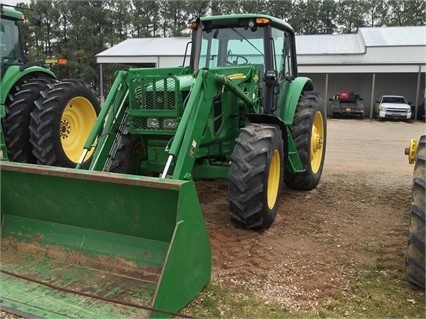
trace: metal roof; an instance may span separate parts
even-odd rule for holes
[[[360,28],[358,33],[363,39],[366,45],[370,47],[379,46],[413,46],[426,45],[426,26],[406,26],[402,27],[392,27],[370,28]]]
[[[378,47],[382,46],[386,47],[397,46],[426,46],[426,26],[407,26],[405,27],[382,27],[360,28],[357,34],[343,34],[321,35],[306,35],[296,36],[296,45],[298,55],[333,54],[364,54],[367,47]]]
[[[332,54],[361,54],[365,53],[365,44],[359,34],[336,34],[334,35],[304,35],[296,36],[296,42],[297,54],[299,55]]]
[[[396,55],[408,63],[412,62],[425,61],[426,43],[426,26],[410,26],[406,27],[386,27],[360,28],[357,34],[308,35],[302,35],[296,36],[297,55],[308,58],[313,56],[317,57],[311,62],[321,64],[327,63],[324,59],[332,63],[353,63],[352,59],[341,61],[333,57],[353,56],[360,63],[372,62],[379,63],[381,58],[384,63],[383,52],[373,53],[366,53],[368,48],[383,48],[386,54],[392,56]],[[126,63],[126,58],[131,58],[134,62],[138,57],[143,58],[180,57],[184,56],[185,49],[191,38],[130,38],[96,55],[97,63],[115,63],[119,57],[122,63]],[[418,50],[407,51],[404,47],[412,47]],[[399,61],[387,58],[390,62],[394,63]],[[406,53],[401,56],[401,50]],[[372,54],[373,59],[368,58]],[[299,61],[304,63],[303,59]]]
[[[186,46],[190,39],[190,38],[175,38],[129,38],[110,48],[96,55],[96,57],[105,57],[112,56],[117,57],[140,56],[180,56],[184,55]]]

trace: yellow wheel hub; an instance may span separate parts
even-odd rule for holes
[[[87,99],[83,97],[75,97],[69,101],[64,110],[61,118],[60,129],[60,135],[62,147],[67,157],[76,164],[83,152],[83,148],[87,138],[97,117],[96,112],[91,102]],[[93,149],[86,154],[86,159],[90,158],[93,152]]]
[[[324,150],[324,145],[325,131],[323,118],[322,114],[318,111],[315,115],[312,127],[311,139],[310,156],[311,168],[313,173],[316,174],[319,170],[321,166],[322,159]]]
[[[279,152],[277,149],[275,149],[270,163],[268,179],[267,192],[267,200],[269,209],[273,209],[275,205],[277,200],[280,182],[281,172],[281,160]]]
[[[416,139],[411,139],[410,142],[409,147],[405,149],[405,155],[408,155],[408,158],[409,164],[414,164],[416,157],[417,150],[418,146],[418,143]]]

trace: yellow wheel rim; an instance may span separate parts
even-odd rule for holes
[[[87,99],[83,97],[75,97],[69,101],[64,110],[61,118],[60,129],[60,135],[62,147],[68,159],[76,163],[78,162],[83,152],[84,145],[97,117],[96,112],[91,102]],[[93,149],[88,152],[85,158],[87,160],[93,154]]]
[[[414,164],[415,162],[418,145],[417,141],[415,139],[411,139],[410,142],[409,147],[405,150],[405,154],[409,156],[408,157],[409,164]]]
[[[318,111],[315,115],[312,128],[311,141],[310,154],[310,158],[312,173],[316,174],[320,169],[323,155],[324,151],[324,142],[325,134],[324,123],[322,114]]]
[[[271,209],[275,206],[279,189],[281,173],[281,160],[280,155],[277,149],[275,149],[270,163],[268,179],[267,192],[267,200],[269,209]]]

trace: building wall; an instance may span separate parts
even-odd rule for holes
[[[370,117],[371,105],[374,109],[374,101],[384,94],[388,94],[403,95],[411,105],[415,105],[418,79],[418,73],[378,73],[375,77],[375,92],[372,100],[372,85],[373,73],[353,73],[349,74],[339,73],[328,74],[328,91],[326,97],[326,74],[311,73],[299,74],[311,78],[314,84],[315,89],[320,92],[324,100],[327,104],[327,113],[331,114],[331,102],[327,100],[338,92],[344,90],[348,90],[358,92],[363,99],[365,107],[365,117]],[[423,72],[420,77],[420,83],[418,100],[417,104],[420,105],[425,102],[425,75]]]

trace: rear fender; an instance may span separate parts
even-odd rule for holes
[[[284,124],[281,127],[284,143],[285,141],[285,147],[287,160],[293,172],[302,172],[304,169],[299,156],[297,150],[290,128],[293,124],[299,100],[301,95],[304,90],[312,90],[313,88],[311,80],[306,77],[297,77],[292,81],[283,86],[277,102],[277,116],[281,118],[280,122]]]
[[[281,90],[281,93],[278,99],[278,111],[284,104],[284,108],[279,112],[278,116],[281,116],[285,125],[288,126],[293,124],[294,119],[299,99],[303,90],[309,90],[313,89],[312,83],[310,79],[306,77],[298,77],[291,81],[286,90]]]
[[[287,135],[286,131],[286,127],[292,125],[294,120],[295,115],[299,99],[303,90],[312,89],[312,83],[310,79],[306,77],[296,77],[292,82],[287,82],[282,86],[281,91],[278,97],[277,106],[277,110],[274,115],[260,114],[256,114],[250,113],[245,115],[251,123],[266,123],[279,126],[283,135],[283,139],[286,139]]]
[[[1,105],[4,105],[7,97],[10,91],[14,85],[19,82],[24,78],[29,76],[34,77],[43,77],[56,78],[54,73],[42,67],[38,66],[34,66],[26,68],[20,71],[20,65],[9,66],[2,80],[1,84],[0,97],[0,101]]]

